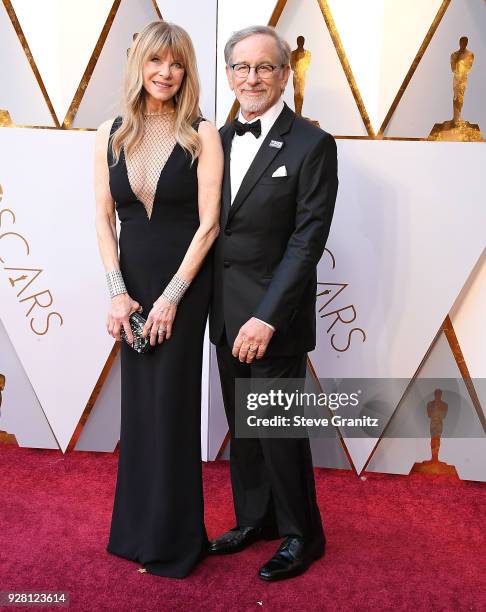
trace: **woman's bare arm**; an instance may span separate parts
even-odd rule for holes
[[[189,246],[185,256],[178,270],[176,275],[189,282],[193,280],[200,268],[208,252],[219,233],[219,225],[221,190],[224,163],[223,152],[219,134],[215,126],[207,121],[203,121],[198,128],[202,143],[202,150],[199,157],[197,174],[198,180],[198,204],[200,224]]]
[[[99,249],[102,261],[106,272],[115,269],[119,269],[118,250],[118,245],[116,229],[115,203],[112,197],[109,185],[109,172],[107,160],[107,149],[111,126],[112,121],[106,121],[98,128],[95,145],[95,188],[96,210],[96,227]]]
[[[96,229],[100,254],[106,272],[119,268],[115,205],[109,186],[109,172],[107,158],[107,149],[110,132],[113,121],[109,120],[100,125],[97,132],[95,146],[95,189],[96,211]],[[107,330],[115,339],[120,340],[120,329],[123,324],[129,342],[133,342],[133,337],[129,323],[129,316],[140,308],[139,304],[130,298],[129,294],[125,293],[112,298],[107,320]]]

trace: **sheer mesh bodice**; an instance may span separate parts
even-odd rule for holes
[[[145,129],[142,139],[126,159],[127,173],[131,188],[136,197],[141,201],[145,208],[149,219],[151,217],[155,194],[160,175],[176,144],[174,132],[174,111],[164,113],[144,114]]]

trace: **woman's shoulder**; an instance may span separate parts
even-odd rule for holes
[[[96,132],[96,140],[97,146],[105,146],[108,142],[110,134],[111,129],[114,119],[110,119],[112,120],[107,120],[100,124]]]
[[[99,146],[106,146],[113,131],[118,128],[121,123],[121,117],[117,116],[117,117],[109,119],[103,122],[99,125],[97,129],[96,140]]]
[[[213,163],[220,157],[222,157],[222,147],[219,132],[214,124],[211,121],[205,120],[201,122],[198,132],[201,144],[201,152],[200,159],[207,158]],[[214,171],[214,164],[213,169]]]
[[[123,119],[121,115],[116,115],[118,116],[111,118],[113,119],[108,119],[99,125],[98,131],[105,132],[109,132],[107,133],[113,132],[119,128],[123,122]]]
[[[105,141],[107,142],[116,123],[119,119],[119,117],[114,117],[116,118],[109,119],[103,122],[98,126],[97,131],[97,141]]]
[[[97,129],[96,134],[96,139],[95,148],[99,154],[105,154],[107,150],[110,137],[113,131],[118,127],[117,122],[121,122],[121,117],[116,117],[105,121],[101,123]]]
[[[210,138],[214,136],[214,134],[218,134],[217,128],[215,126],[212,122],[203,117],[199,117],[193,124],[194,127],[198,132],[201,138]]]
[[[110,132],[111,129],[114,124],[119,118],[120,117],[115,117],[104,121],[98,126],[97,131],[99,133],[103,133]]]

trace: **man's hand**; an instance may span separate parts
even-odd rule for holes
[[[254,358],[261,359],[264,355],[268,345],[274,333],[272,329],[263,323],[253,317],[241,327],[233,346],[232,355],[240,360],[240,362],[252,363]]]

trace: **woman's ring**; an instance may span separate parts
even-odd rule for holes
[[[159,328],[158,331],[158,335],[164,335],[162,334],[166,333],[166,328]]]
[[[248,350],[248,352],[256,352],[257,350],[257,348],[253,348],[251,345]]]

